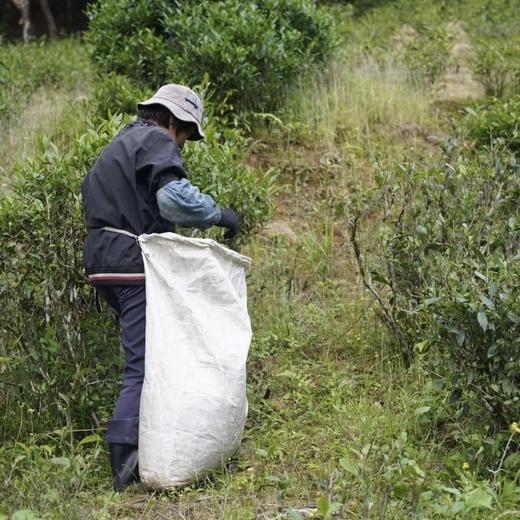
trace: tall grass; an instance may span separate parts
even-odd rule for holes
[[[14,166],[32,156],[38,150],[38,139],[45,136],[57,144],[67,143],[72,135],[84,128],[85,115],[82,99],[88,96],[93,75],[88,56],[88,50],[78,39],[68,38],[48,42],[44,40],[20,44],[7,44],[0,42],[0,136],[0,188],[7,188]]]
[[[405,67],[390,60],[380,63],[368,55],[359,55],[355,60],[336,59],[322,75],[312,77],[303,82],[298,93],[289,104],[289,109],[296,121],[306,125],[306,132],[332,147],[350,141],[361,146],[368,136],[378,133],[383,133],[389,129],[404,127],[427,127],[436,124],[436,113],[432,106],[430,97],[424,90],[420,90],[412,83],[409,73]]]
[[[16,115],[5,119],[0,119],[0,134],[2,138],[0,142],[0,156],[4,158],[0,165],[0,177],[4,186],[8,185],[14,166],[32,157],[38,151],[40,138],[44,137],[51,140],[58,146],[66,144],[74,133],[79,132],[85,125],[85,117],[77,117],[78,109],[82,107],[83,100],[88,94],[88,84],[79,84],[73,90],[46,85],[38,88],[26,97],[26,101]]]

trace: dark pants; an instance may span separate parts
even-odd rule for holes
[[[105,286],[96,286],[97,293],[110,304],[118,313],[122,336],[122,342],[125,354],[125,364],[123,372],[123,381],[112,419],[108,422],[106,437],[107,442],[138,445],[138,432],[140,399],[144,376],[146,306],[145,285],[109,285]]]

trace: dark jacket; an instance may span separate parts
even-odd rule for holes
[[[174,225],[161,217],[156,198],[157,191],[171,181],[186,178],[177,142],[165,130],[145,120],[137,120],[124,128],[106,147],[84,180],[82,187],[83,203],[89,231],[84,248],[84,266],[91,282],[98,284],[140,284],[144,282],[144,270],[140,248],[134,238],[101,229],[106,226],[122,229],[134,234],[174,231]]]

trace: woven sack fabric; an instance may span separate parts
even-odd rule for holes
[[[201,478],[209,471],[222,467],[239,447],[247,414],[246,383],[246,362],[251,339],[251,326],[247,309],[246,272],[251,260],[209,239],[186,238],[173,233],[139,235],[145,268],[147,298],[145,376],[141,398],[139,436],[139,468],[141,479],[146,486],[157,489],[188,484]]]

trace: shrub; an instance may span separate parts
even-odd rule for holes
[[[405,47],[398,55],[410,71],[412,78],[416,83],[430,85],[437,81],[445,69],[449,60],[449,53],[451,45],[450,38],[445,28],[424,23],[418,25],[417,39],[410,42]]]
[[[114,119],[87,133],[76,142],[73,150],[64,153],[49,143],[42,140],[39,157],[20,166],[11,192],[3,195],[0,201],[0,235],[3,246],[0,252],[0,301],[5,314],[0,332],[0,353],[2,375],[0,405],[5,412],[2,428],[11,434],[19,427],[21,432],[51,430],[61,426],[78,429],[96,427],[107,418],[114,398],[114,366],[117,354],[115,330],[106,323],[101,327],[99,321],[108,321],[108,317],[97,317],[93,309],[92,291],[87,287],[81,268],[82,245],[85,232],[81,210],[80,183],[87,166],[93,162],[101,147],[107,143],[120,123],[120,119]]]
[[[168,81],[193,85],[200,84],[208,75],[217,101],[226,100],[230,107],[239,110],[271,111],[279,107],[295,79],[315,63],[327,58],[332,47],[331,19],[310,0],[261,0],[244,2],[237,0],[186,2],[170,2],[166,0],[138,1],[101,0],[90,9],[90,25],[87,37],[94,49],[94,59],[104,72],[125,74],[139,84],[155,88]]]
[[[520,77],[520,31],[517,21],[520,14],[520,5],[516,2],[511,2],[507,0],[496,0],[492,2],[476,2],[467,6],[472,11],[468,17],[476,51],[472,61],[473,70],[483,85],[487,95],[498,97],[519,93],[518,81]]]
[[[480,411],[490,412],[496,422],[504,427],[520,415],[520,354],[519,345],[520,307],[520,288],[518,198],[520,191],[520,166],[513,152],[494,141],[491,148],[471,148],[461,144],[446,147],[443,166],[404,163],[395,172],[383,173],[378,177],[379,186],[373,202],[384,209],[380,247],[374,251],[365,270],[356,236],[357,215],[353,212],[351,232],[365,283],[379,302],[380,315],[393,333],[402,354],[407,361],[416,356],[426,356],[435,373],[443,376],[450,389],[450,402],[475,403]]]
[[[467,115],[466,125],[467,124],[470,136],[476,138],[479,143],[484,144],[491,145],[499,141],[509,148],[516,151],[520,149],[520,96],[516,96],[506,101],[496,101],[487,106],[466,109]]]
[[[245,139],[238,129],[223,132],[221,128],[226,126],[225,121],[210,116],[204,128],[206,136],[204,141],[187,145],[183,152],[183,156],[190,181],[200,187],[202,191],[212,194],[222,207],[232,207],[239,214],[241,222],[241,231],[239,237],[239,243],[244,243],[252,235],[260,230],[271,214],[273,197],[275,190],[275,177],[272,170],[263,173],[254,169],[244,166],[246,149],[245,144]],[[220,231],[214,229],[205,235],[215,238],[222,235]]]
[[[137,103],[150,97],[154,93],[149,89],[140,87],[133,81],[126,76],[117,74],[98,74],[94,82],[93,103],[93,107],[96,115],[101,121],[116,113],[132,115],[137,113]]]
[[[478,43],[476,49],[476,54],[472,62],[473,69],[476,75],[484,87],[487,96],[492,96],[499,97],[519,91],[518,84],[520,77],[520,68],[518,64],[520,57],[520,48],[519,41],[518,35],[516,44],[510,40],[494,40],[481,39]]]

